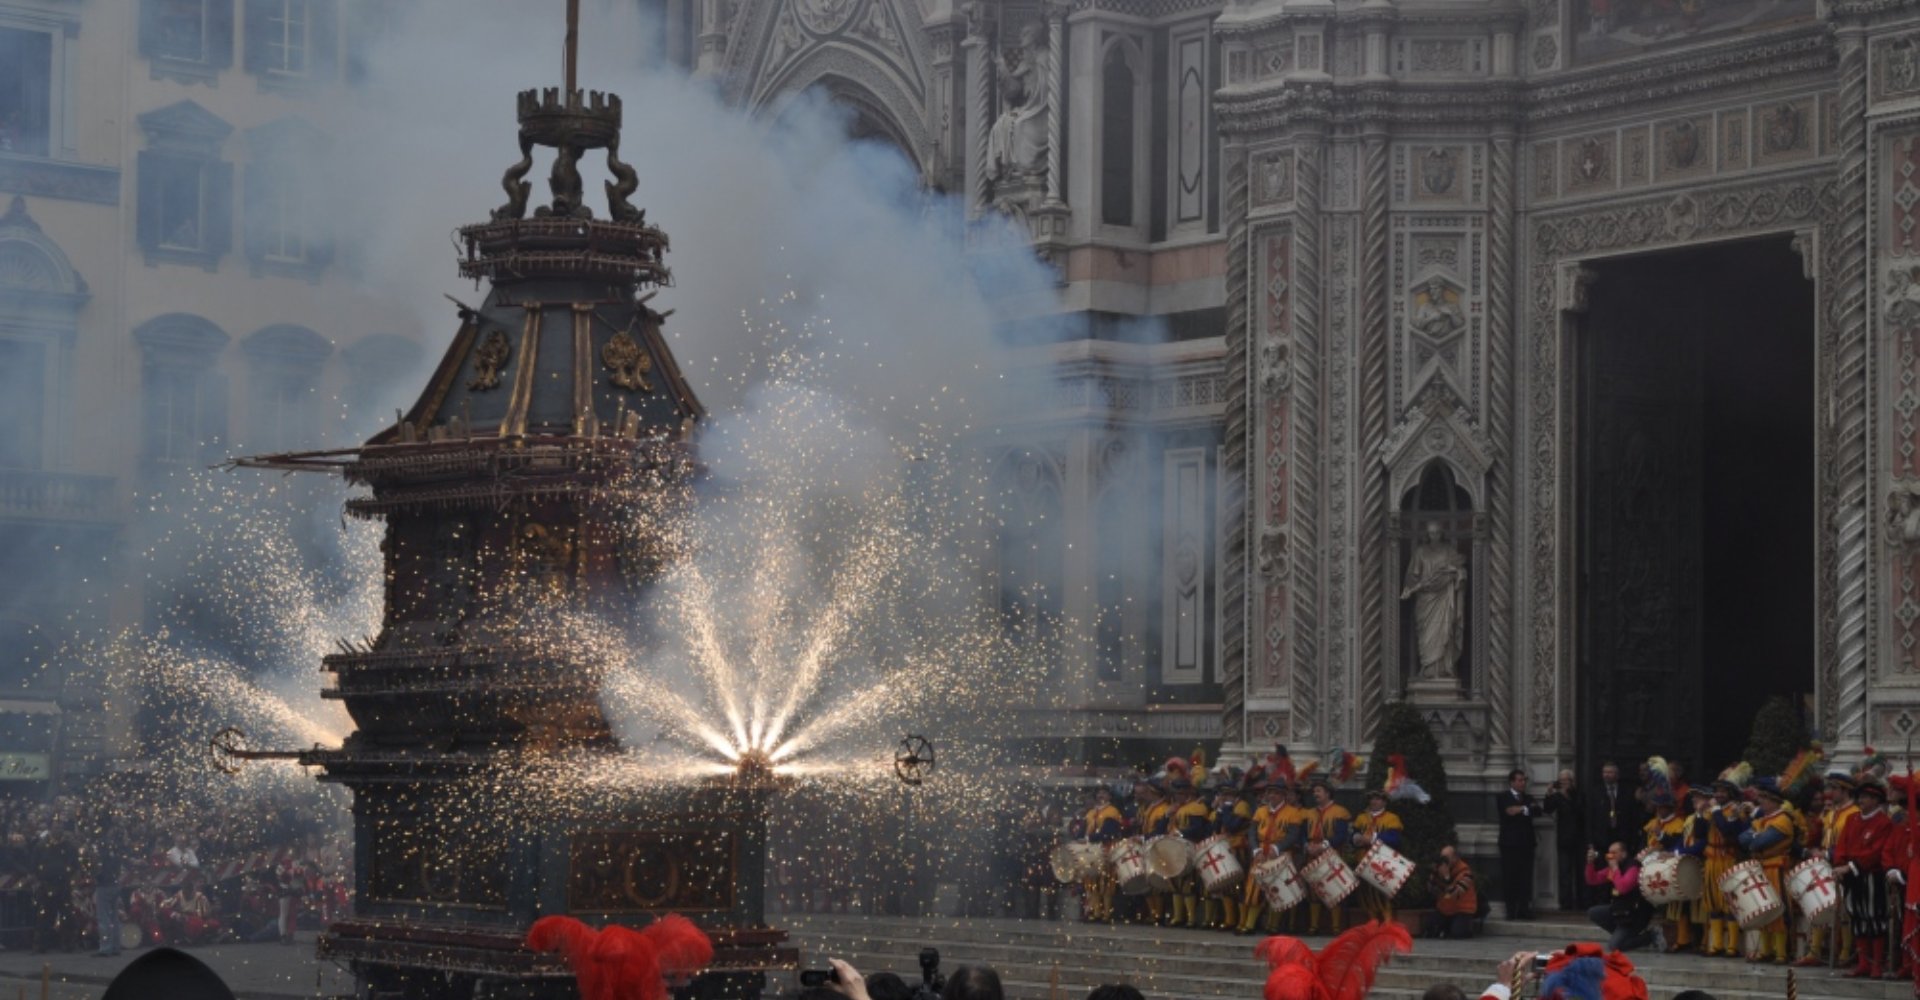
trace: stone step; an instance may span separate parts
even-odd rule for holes
[[[1250,956],[1256,938],[1182,929],[1091,926],[1048,922],[982,919],[797,916],[784,918],[807,966],[824,966],[826,954],[844,958],[865,971],[888,970],[915,979],[919,948],[930,945],[941,949],[943,969],[974,962],[996,968],[1011,996],[1023,1000],[1076,1000],[1101,983],[1131,981],[1153,1000],[1258,998],[1265,976],[1264,966]],[[1400,957],[1380,972],[1373,1000],[1411,1000],[1435,982],[1454,982],[1473,995],[1491,976],[1495,963],[1524,943],[1510,939],[1465,941],[1417,941],[1414,954]],[[1632,957],[1655,1000],[1689,989],[1705,989],[1723,1000],[1775,1000],[1785,994],[1785,969],[1701,956],[1635,953]],[[1842,980],[1828,970],[1814,969],[1798,974],[1798,993],[1806,1000],[1906,1000],[1913,995],[1909,983]],[[1536,933],[1531,939],[1551,947],[1564,943],[1567,924],[1521,924]],[[1327,939],[1308,939],[1315,948]]]

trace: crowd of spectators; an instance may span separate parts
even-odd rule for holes
[[[0,799],[0,947],[35,951],[92,949],[99,955],[117,955],[123,947],[163,944],[185,946],[241,941],[291,941],[296,928],[321,925],[346,914],[351,906],[350,827],[345,809],[331,795],[260,795],[236,787],[224,801],[195,801],[184,795],[162,796],[105,782],[53,799]]]

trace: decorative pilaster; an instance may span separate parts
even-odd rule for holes
[[[1222,507],[1226,512],[1220,672],[1223,695],[1222,741],[1228,747],[1247,747],[1250,735],[1245,724],[1248,576],[1247,542],[1251,512],[1245,487],[1248,479],[1248,406],[1250,382],[1248,322],[1248,171],[1246,149],[1237,139],[1223,145],[1225,188],[1226,271],[1225,280],[1225,373],[1226,395],[1223,455]]]
[[[1495,455],[1513,456],[1515,445],[1512,419],[1514,311],[1513,278],[1517,265],[1514,236],[1516,166],[1514,134],[1504,129],[1492,136],[1488,194],[1487,330],[1489,390],[1483,421]],[[1498,757],[1510,751],[1512,718],[1513,616],[1513,538],[1517,528],[1513,499],[1514,462],[1509,458],[1496,464],[1487,477],[1488,563],[1484,570],[1487,592],[1486,676],[1482,685],[1489,710],[1489,746]]]
[[[1062,205],[1064,126],[1064,76],[1067,70],[1066,23],[1068,4],[1050,0],[1045,6],[1049,43],[1045,85],[1048,114],[1048,142],[1045,204],[1049,207]]]
[[[968,96],[965,126],[966,142],[966,187],[969,218],[977,218],[984,212],[991,198],[991,182],[986,163],[988,136],[994,118],[993,85],[989,35],[991,24],[984,2],[966,4],[968,27],[964,43]]]
[[[1289,460],[1293,492],[1289,574],[1293,615],[1292,659],[1297,703],[1303,713],[1313,712],[1315,686],[1319,686],[1323,746],[1343,741],[1344,683],[1321,657],[1320,550],[1321,467],[1319,449],[1321,420],[1320,385],[1322,334],[1321,291],[1321,163],[1324,152],[1322,136],[1314,132],[1297,134],[1295,148],[1293,305],[1291,355],[1287,360],[1293,419],[1293,454]]]
[[[1385,630],[1390,624],[1386,600],[1389,584],[1384,575],[1386,550],[1387,476],[1377,461],[1389,428],[1389,258],[1390,156],[1386,135],[1376,131],[1363,136],[1361,153],[1360,250],[1359,451],[1365,462],[1360,480],[1359,515],[1355,527],[1357,564],[1359,573],[1358,658],[1362,674],[1362,733],[1371,733],[1385,681]]]
[[[1839,30],[1839,160],[1836,217],[1830,226],[1836,233],[1836,284],[1830,317],[1836,340],[1832,390],[1836,413],[1827,450],[1833,493],[1828,505],[1833,557],[1825,605],[1830,621],[1822,621],[1820,729],[1855,747],[1867,741],[1868,632],[1867,623],[1869,480],[1869,348],[1867,336],[1868,254],[1867,54],[1863,28],[1848,23]]]

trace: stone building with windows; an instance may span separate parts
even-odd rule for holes
[[[931,0],[659,0],[671,55],[745,106],[774,114],[788,94],[818,87],[849,108],[861,134],[891,143],[974,214],[1013,214],[1058,273],[1058,310],[1074,320],[1044,360],[1063,375],[1056,413],[1008,457],[1031,502],[1055,510],[1070,556],[1059,562],[1067,603],[1132,608],[1142,640],[1117,667],[1091,654],[1073,669],[1146,682],[1050,724],[1091,736],[1219,739],[1231,753],[1287,743],[1297,757],[1366,746],[1381,705],[1402,696],[1422,708],[1447,752],[1455,789],[1494,789],[1515,765],[1535,774],[1662,753],[1702,771],[1731,761],[1764,697],[1800,696],[1816,729],[1841,756],[1908,738],[1920,725],[1920,5],[1894,0],[1029,0],[968,4]],[[1098,529],[1104,504],[1151,504],[1163,527],[1158,551],[1111,553]],[[1154,582],[1135,595],[1101,590],[1102,558],[1143,559]],[[1140,316],[1163,320],[1166,335],[1141,344],[1118,334]],[[1164,430],[1143,454],[1124,432],[1139,425]]]
[[[328,106],[362,77],[364,47],[386,18],[386,3],[358,0],[0,0],[0,413],[0,717],[0,732],[12,733],[13,714],[58,717],[17,751],[44,754],[53,768],[84,772],[119,754],[125,726],[94,676],[47,658],[68,639],[142,621],[144,531],[135,499],[164,493],[173,482],[240,449],[273,450],[358,440],[373,428],[343,423],[336,400],[372,401],[401,386],[424,356],[411,313],[361,295],[311,181],[329,166]]]

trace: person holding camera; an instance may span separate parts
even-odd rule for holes
[[[1605,888],[1609,895],[1608,902],[1589,908],[1588,918],[1610,935],[1607,946],[1609,951],[1629,951],[1658,941],[1658,930],[1651,927],[1654,911],[1639,890],[1639,867],[1622,842],[1617,841],[1610,845],[1604,857],[1597,851],[1589,850],[1584,878],[1589,886]]]
[[[1435,900],[1433,912],[1423,915],[1421,933],[1422,937],[1437,938],[1466,939],[1473,937],[1474,923],[1478,908],[1477,888],[1472,870],[1453,844],[1442,847],[1440,859],[1432,866],[1429,877],[1429,888]]]
[[[1545,813],[1554,819],[1555,827],[1557,890],[1562,907],[1569,909],[1579,908],[1586,896],[1583,874],[1588,827],[1587,804],[1584,790],[1578,786],[1573,770],[1561,770],[1550,787],[1542,802]]]

